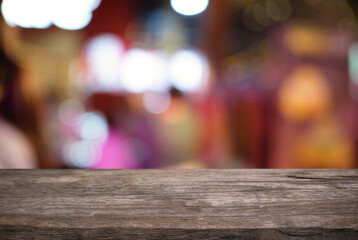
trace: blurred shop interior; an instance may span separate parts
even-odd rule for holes
[[[0,52],[0,168],[86,168],[90,169],[205,168],[357,168],[358,162],[358,1],[329,0],[88,0],[1,0]]]

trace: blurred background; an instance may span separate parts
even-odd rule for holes
[[[101,0],[1,0],[0,55],[0,168],[68,168],[115,169],[158,168],[357,168],[358,161],[358,1],[328,0]]]

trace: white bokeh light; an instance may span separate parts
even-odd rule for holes
[[[52,23],[63,29],[70,30],[76,30],[84,28],[91,21],[92,15],[92,11],[98,7],[101,1],[99,0],[78,0],[74,1],[70,0],[31,0],[33,1],[25,0],[3,0],[1,7],[1,10],[6,22],[11,26],[19,26],[25,28],[39,28],[41,29],[50,27]]]
[[[76,30],[81,29],[88,25],[92,18],[92,11],[96,9],[99,6],[100,2],[99,0],[75,0],[77,1],[69,0],[56,0],[53,6],[52,15],[52,21],[54,25],[63,29],[70,30]]]
[[[101,149],[99,145],[95,142],[89,141],[85,141],[81,140],[79,141],[74,141],[68,142],[64,145],[63,152],[64,157],[66,161],[67,165],[79,168],[86,168],[90,167],[94,165],[100,160],[101,154]]]
[[[2,13],[7,23],[11,26],[19,26],[25,28],[48,28],[51,24],[51,18],[49,12],[43,10],[49,7],[49,1],[43,0],[25,1],[27,0],[3,0],[1,7]]]
[[[153,53],[142,49],[132,49],[128,51],[123,60],[121,79],[122,85],[125,90],[132,93],[142,93],[151,90],[155,90],[165,88],[167,84],[165,80],[166,75],[166,71],[165,60],[158,54]]]
[[[88,43],[85,48],[85,54],[89,69],[89,76],[91,83],[96,86],[91,87],[97,91],[115,91],[121,88],[119,79],[120,75],[120,67],[124,50],[124,44],[122,40],[117,36],[112,34],[104,34],[91,39]]]
[[[101,114],[94,112],[88,112],[79,117],[78,119],[77,126],[77,130],[81,139],[91,141],[102,141],[106,139],[108,134],[108,125],[106,119]]]
[[[200,90],[208,82],[209,72],[209,68],[208,63],[205,57],[198,53],[194,51],[190,50],[180,50],[172,55],[169,62],[169,78],[174,87],[184,92],[194,92]]]
[[[190,16],[192,15],[196,15],[205,11],[209,3],[209,0],[171,0],[171,5],[174,10],[178,13],[184,15]]]
[[[83,28],[88,25],[92,18],[92,13],[89,12],[81,14],[77,14],[76,12],[72,12],[67,15],[67,18],[60,16],[59,17],[54,19],[53,22],[57,27],[67,30],[78,30]]]

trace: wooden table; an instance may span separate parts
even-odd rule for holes
[[[234,170],[4,170],[0,171],[0,239],[159,239],[322,239],[358,239],[358,170],[239,170]]]

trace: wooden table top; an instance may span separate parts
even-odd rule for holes
[[[0,239],[237,239],[358,239],[358,170],[279,170],[234,169],[230,170],[0,170]]]

